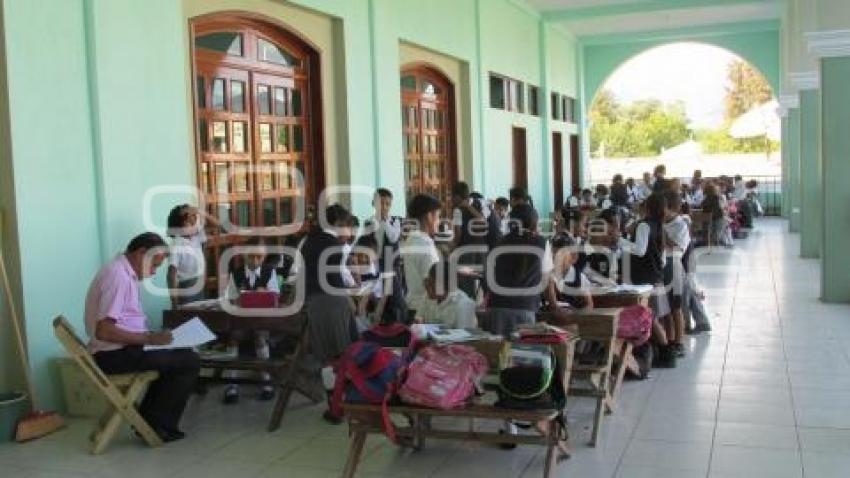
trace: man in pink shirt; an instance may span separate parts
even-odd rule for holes
[[[98,365],[108,374],[117,374],[153,370],[159,372],[159,378],[151,384],[139,408],[139,412],[166,443],[186,436],[179,429],[179,422],[189,397],[196,383],[200,367],[198,355],[190,349],[144,351],[144,345],[167,345],[173,340],[169,331],[152,332],[148,329],[139,296],[139,282],[152,276],[167,256],[167,245],[158,234],[147,232],[133,238],[123,253],[102,267],[91,283],[86,297],[85,314],[86,330],[90,338],[89,349]]]

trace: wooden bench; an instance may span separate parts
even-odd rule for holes
[[[626,362],[622,357],[631,357],[631,343],[623,342],[625,348],[620,349],[617,337],[620,308],[615,309],[599,309],[557,317],[550,314],[543,314],[540,319],[556,326],[577,326],[581,339],[598,344],[603,348],[599,354],[594,354],[591,361],[582,361],[580,356],[574,360],[572,371],[573,382],[568,389],[568,396],[588,397],[596,399],[596,405],[590,446],[596,446],[601,428],[603,414],[612,414],[626,370]],[[615,362],[615,356],[619,352],[621,359]]]

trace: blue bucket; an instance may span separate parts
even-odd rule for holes
[[[0,392],[0,442],[6,441],[10,441],[14,440],[15,430],[18,422],[26,413],[28,409],[27,402],[27,394],[20,392]]]

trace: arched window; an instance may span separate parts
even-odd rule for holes
[[[433,69],[425,66],[415,66],[401,70],[401,98],[406,195],[407,201],[420,192],[430,194],[441,200],[444,204],[448,204],[453,183],[457,180],[453,86],[445,76]]]
[[[193,65],[198,186],[205,196],[208,212],[225,224],[248,228],[286,225],[303,216],[297,210],[315,202],[317,194],[324,186],[319,60],[317,52],[296,36],[280,27],[254,18],[230,14],[217,14],[192,20],[193,50]],[[226,226],[221,234],[211,238],[208,265],[212,277],[220,250],[239,239],[226,233]]]

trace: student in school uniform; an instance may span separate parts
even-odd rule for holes
[[[385,188],[378,188],[375,192],[372,203],[376,213],[364,222],[365,230],[375,238],[381,270],[386,272],[395,269],[395,261],[391,259],[395,257],[401,235],[403,218],[390,215],[393,201],[393,195],[391,191]],[[390,263],[386,263],[389,258]]]
[[[613,202],[610,200],[608,187],[603,184],[599,184],[596,188],[595,199],[595,208],[604,210],[613,207]]]
[[[91,282],[85,300],[85,326],[89,338],[88,349],[97,365],[107,374],[121,374],[156,370],[160,375],[149,387],[137,410],[165,443],[186,437],[179,427],[182,414],[196,384],[200,368],[200,359],[194,351],[186,349],[144,351],[145,345],[168,345],[173,341],[169,331],[154,332],[148,328],[146,315],[142,309],[139,283],[153,276],[167,256],[167,244],[158,234],[147,232],[134,237],[129,243],[124,252],[102,267]]]
[[[173,241],[169,257],[169,265],[167,275],[172,307],[206,298],[203,287],[206,275],[206,265],[203,247],[207,239],[204,230],[204,223],[198,210],[188,204],[181,204],[171,209],[167,220],[168,234]],[[211,216],[206,219],[213,227],[218,227],[218,221]],[[192,291],[199,288],[197,292]]]
[[[642,202],[646,200],[653,191],[653,186],[652,177],[649,172],[644,172],[643,175],[641,184],[637,186],[637,202]]]
[[[452,250],[459,250],[458,265],[469,266],[477,269],[482,267],[486,256],[487,242],[487,232],[488,224],[482,213],[473,206],[470,196],[469,186],[465,182],[461,181],[454,184],[452,191],[453,218],[452,222],[454,231],[453,236]],[[469,296],[471,300],[476,300],[476,279],[461,275],[458,279],[458,287]]]
[[[589,310],[593,308],[593,302],[591,292],[592,285],[585,273],[576,266],[579,258],[579,243],[567,234],[552,238],[551,249],[554,256],[554,268],[552,274],[552,278],[554,282],[559,302],[565,302],[575,309]]]
[[[400,251],[404,266],[405,282],[407,286],[407,294],[406,299],[412,320],[427,322],[433,315],[434,301],[429,298],[424,285],[432,266],[442,259],[433,238],[437,231],[439,226],[441,205],[439,200],[430,195],[418,194],[409,202],[407,209],[408,220],[412,225],[412,229],[400,245]]]
[[[620,238],[617,245],[623,252],[623,260],[622,279],[625,284],[651,285],[656,288],[650,299],[650,304],[656,318],[653,322],[653,337],[659,348],[658,367],[675,367],[676,350],[668,343],[666,332],[659,321],[670,313],[669,306],[663,287],[663,272],[665,263],[663,226],[666,215],[666,202],[664,196],[659,194],[651,194],[644,203],[645,208],[644,217],[636,225],[628,238]]]
[[[424,286],[430,299],[435,303],[430,323],[441,324],[449,328],[473,329],[477,328],[478,324],[476,313],[476,304],[466,293],[453,286],[450,268],[448,262],[442,261],[433,264],[425,281]]]
[[[517,186],[518,187],[512,187],[509,191],[509,195],[510,207],[513,208],[520,205],[529,205],[533,206],[532,202],[525,188]]]
[[[666,190],[667,186],[666,171],[666,167],[662,164],[660,164],[655,167],[653,174],[652,181],[652,192],[662,193]]]
[[[529,204],[515,206],[511,212],[510,232],[503,239],[497,247],[489,252],[486,276],[489,293],[489,323],[487,327],[490,332],[507,337],[520,325],[533,324],[541,303],[541,294],[545,294],[548,302],[553,304],[557,302],[554,285],[550,278],[554,265],[550,245],[538,232],[538,214]],[[554,312],[560,314],[560,310],[556,308]]]
[[[587,188],[586,188],[581,191],[580,206],[581,209],[597,209],[597,204],[596,199],[592,190]]]
[[[312,231],[304,242],[301,252],[303,263],[305,295],[305,309],[308,322],[308,332],[312,357],[327,369],[331,366],[358,337],[354,305],[344,290],[355,285],[355,281],[345,260],[345,247],[352,237],[352,217],[348,210],[337,203],[326,207],[323,226]],[[322,418],[337,425],[341,420],[327,410]]]
[[[260,238],[252,238],[242,246],[254,249],[244,255],[240,254],[235,255],[229,265],[226,297],[232,301],[238,300],[241,293],[245,291],[268,291],[280,294],[280,286],[277,275],[275,265],[268,261],[264,248],[266,243]],[[262,360],[268,360],[270,356],[269,331],[253,331],[254,349],[256,358]],[[261,372],[260,377],[263,384],[258,398],[264,401],[271,400],[274,396],[274,388],[271,384],[271,376],[265,372]],[[240,396],[240,389],[238,385],[231,383],[226,386],[222,400],[224,404],[230,405],[238,403]],[[234,353],[238,353],[238,345],[246,338],[241,335],[235,334],[229,338],[228,348]],[[225,371],[225,378],[236,378],[236,371]]]
[[[610,188],[610,198],[613,207],[620,208],[628,208],[630,204],[629,189],[625,183],[621,174],[616,174],[613,178],[612,184]]]
[[[627,192],[628,202],[628,206],[631,207],[638,202],[638,187],[633,177],[628,177],[625,182]]]
[[[684,254],[688,251],[691,241],[688,222],[680,213],[682,204],[681,195],[675,191],[667,191],[665,195],[666,207],[666,214],[664,226],[665,242],[665,258],[664,279],[668,292],[667,296],[671,311],[667,325],[667,337],[678,356],[684,356],[685,350],[684,344],[685,326],[683,311],[683,302],[685,274],[683,260]]]
[[[572,193],[566,200],[564,206],[566,209],[573,210],[578,210],[581,205],[581,195],[582,191],[581,188],[575,187],[577,188],[573,188]]]

